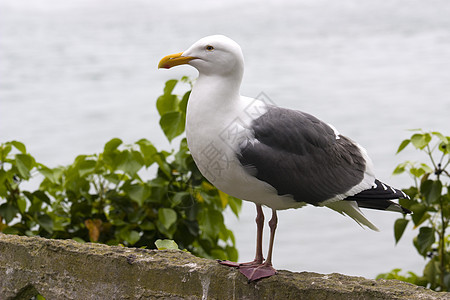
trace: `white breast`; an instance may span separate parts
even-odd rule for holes
[[[199,105],[202,99],[197,98],[193,90],[188,105],[186,127],[188,145],[195,162],[201,172],[211,183],[224,192],[235,197],[271,207],[277,209],[284,209],[303,206],[304,203],[295,202],[291,196],[278,196],[275,189],[268,184],[250,175],[241,165],[236,155],[239,150],[239,145],[246,142],[256,142],[253,138],[253,132],[249,129],[252,119],[256,118],[263,114],[266,110],[264,102],[257,99],[242,97],[235,99],[235,104],[231,103],[219,105]]]

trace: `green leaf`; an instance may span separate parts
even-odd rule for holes
[[[187,207],[185,211],[186,215],[186,219],[190,221],[195,222],[198,226],[197,221],[197,217],[201,208],[201,207],[198,202],[194,202],[193,204]]]
[[[226,206],[227,206],[229,201],[228,200],[228,194],[225,193],[220,190],[217,190],[219,197],[222,207],[223,210]]]
[[[429,194],[428,193],[428,198],[430,203],[434,203],[438,202],[441,195],[443,186],[441,181],[440,180],[436,180],[432,182],[434,183],[433,184]]]
[[[53,204],[52,203],[52,202],[45,192],[40,190],[37,190],[32,193],[33,197],[37,198],[38,199],[43,202],[47,203],[49,205]],[[31,199],[30,201],[32,201]]]
[[[155,242],[155,246],[156,246],[158,250],[167,250],[165,249],[174,250],[179,250],[179,248],[176,242],[172,240],[166,239],[163,240],[159,239],[156,241]]]
[[[396,268],[387,273],[384,273],[377,275],[376,280],[383,279],[396,279],[398,278],[398,274],[401,270],[400,268]]]
[[[157,105],[157,109],[160,116],[162,116],[167,113],[178,111],[179,103],[178,97],[175,95],[170,94],[166,94],[159,97],[158,98],[156,103]]]
[[[435,136],[438,137],[441,141],[442,142],[445,144],[448,144],[450,142],[442,133],[435,131],[434,132],[430,132]]]
[[[223,249],[219,248],[216,248],[211,250],[211,256],[217,259],[222,260],[226,260],[228,258],[226,253]]]
[[[399,274],[401,270],[402,269],[394,269],[388,273],[380,274],[376,277],[377,281],[379,279],[394,279],[399,280],[417,285],[426,286],[427,284],[426,280],[422,277],[420,277],[416,274],[414,272],[408,271],[406,276]]]
[[[18,197],[20,198],[17,198],[17,205],[19,210],[21,214],[25,213],[27,205],[26,199],[22,197]]]
[[[6,158],[11,151],[12,150],[12,146],[8,143],[5,143],[0,145],[0,158],[3,157],[5,157]]]
[[[428,165],[424,163],[420,163],[418,166],[417,163],[413,163],[408,161],[402,164],[400,164],[398,168],[403,165],[404,169],[399,171],[402,171],[398,173],[397,168],[394,172],[394,174],[400,174],[402,172],[405,170],[406,166],[409,166],[409,173],[415,177],[418,178],[422,178],[423,175],[433,172],[433,169],[428,166]]]
[[[109,174],[105,174],[103,175],[106,180],[111,183],[117,185],[119,184],[121,180],[125,180],[124,179],[121,175],[119,177],[119,175],[115,173],[111,173]]]
[[[411,138],[411,143],[418,149],[423,149],[428,145],[432,138],[430,134],[428,133],[420,134],[416,133],[418,134],[414,134]]]
[[[95,170],[97,163],[95,160],[84,160],[77,164],[79,176],[82,177],[87,176],[85,175],[91,174]]]
[[[412,141],[410,139],[407,139],[403,140],[399,146],[399,147],[396,153],[398,154],[400,152],[408,145],[410,145],[408,144]]]
[[[160,125],[164,133],[168,139],[170,141],[171,141],[176,137],[180,135],[184,132],[185,128],[185,115],[182,113],[178,111],[173,111],[175,112],[170,112],[163,115],[162,116],[160,120]]]
[[[16,141],[12,141],[8,143],[11,144],[13,146],[23,154],[27,153],[26,152],[26,148],[24,144],[20,142]]]
[[[33,214],[41,211],[41,209],[43,201],[34,195],[35,191],[34,193],[29,193],[31,192],[23,191],[24,195],[30,200],[31,204],[31,205],[28,209],[28,213]]]
[[[448,154],[449,152],[450,147],[450,143],[440,143],[439,148],[440,151],[444,154]]]
[[[435,288],[436,280],[438,277],[439,271],[439,267],[437,259],[437,257],[435,257],[429,261],[425,267],[423,272],[424,276],[431,285],[431,288]]]
[[[416,228],[430,217],[430,216],[427,212],[427,208],[424,204],[416,203],[412,205],[408,208],[414,213],[411,216],[411,217]]]
[[[423,169],[425,172],[425,173],[429,173],[433,172],[433,169],[426,164],[425,163],[421,163],[420,165],[422,170]]]
[[[409,221],[410,220],[408,220],[404,218],[401,218],[397,219],[394,225],[394,233],[396,245],[398,242],[401,238],[404,232]]]
[[[228,256],[227,259],[231,261],[237,261],[238,259],[238,252],[236,248],[234,247],[227,246],[226,248],[227,256]]]
[[[438,201],[442,191],[442,184],[440,180],[434,180],[436,181],[430,180],[425,180],[421,185],[421,191],[424,196],[427,203],[430,204],[434,203]]]
[[[402,163],[398,165],[397,166],[393,172],[394,175],[398,175],[404,173],[405,171],[405,167],[406,169],[407,162],[403,162],[405,163]]]
[[[143,206],[144,203],[147,198],[150,197],[151,191],[149,187],[145,185],[137,184],[133,185],[131,185],[127,190],[127,192],[131,199],[133,200],[139,204],[139,206]]]
[[[37,217],[37,221],[40,226],[45,230],[50,233],[53,233],[53,220],[46,214],[42,214]]]
[[[425,173],[425,170],[421,168],[414,168],[414,167],[410,169],[410,174],[417,178],[418,178],[422,177]]]
[[[120,235],[129,245],[133,245],[137,242],[138,242],[140,238],[140,234],[136,231],[134,230],[128,231],[130,230],[123,230]]]
[[[7,224],[13,220],[19,212],[19,210],[11,204],[9,203],[5,203],[1,205],[0,206],[0,216],[2,216]]]
[[[179,101],[177,96],[172,94],[172,92],[176,85],[178,81],[179,80],[168,80],[165,84],[164,90],[164,94],[159,97],[158,98],[156,104],[159,115],[162,116],[168,112],[177,111],[178,107]]]
[[[144,230],[148,231],[155,230],[155,225],[154,223],[147,220],[145,220],[145,221],[141,223],[139,227],[143,230]]]
[[[30,177],[30,172],[33,168],[35,164],[35,162],[34,158],[27,154],[18,154],[14,157],[16,158],[16,163],[18,171],[22,179],[29,179]]]
[[[190,84],[191,88],[192,88],[193,81],[192,83],[192,80],[188,77],[190,76],[184,76],[179,80],[182,82]]]
[[[174,209],[168,208],[160,208],[158,211],[158,216],[159,220],[166,229],[169,229],[177,220],[177,214]]]
[[[199,212],[200,218],[201,228],[208,236],[212,237],[218,235],[221,231],[221,223],[223,226],[223,217],[221,213],[219,211],[211,209],[207,209],[209,210],[204,210]]]
[[[228,232],[228,237],[231,241],[234,246],[236,242],[235,237],[232,231],[231,230],[227,230]]]
[[[228,204],[235,216],[238,217],[239,213],[241,209],[242,204],[242,200],[234,197],[229,196],[229,200]]]
[[[41,164],[39,164],[39,168],[38,171],[47,179],[51,182],[51,183],[56,184],[61,175],[61,169],[57,168],[53,169],[51,169]]]
[[[171,177],[171,168],[169,164],[167,163],[166,159],[166,155],[162,152],[158,152],[155,156],[155,160],[163,174],[165,174],[168,179],[172,178]]]
[[[113,138],[105,144],[104,148],[104,152],[111,152],[115,150],[123,143],[121,139],[117,138]]]
[[[118,155],[117,159],[119,163],[118,164],[117,168],[133,176],[142,168],[144,164],[144,160],[142,156],[139,152],[135,151],[124,150]]]
[[[193,166],[193,159],[191,155],[187,146],[186,138],[183,138],[180,143],[180,147],[178,152],[175,155],[175,159],[173,163],[173,167],[179,172],[181,173],[185,173],[191,171],[196,166]]]
[[[171,79],[171,80],[166,81],[164,89],[164,94],[171,94],[173,90],[178,82],[179,81],[175,79]]]
[[[175,193],[175,194],[171,200],[172,200],[172,207],[174,207],[180,205],[183,201],[183,200],[188,198],[190,197],[190,193],[186,191],[181,191],[183,192],[179,192]]]
[[[138,144],[140,148],[142,155],[144,159],[145,166],[148,167],[154,163],[155,161],[155,157],[154,157],[157,152],[157,150],[153,144],[149,141],[145,139],[142,139],[135,143]]]
[[[421,255],[426,256],[428,251],[432,248],[431,247],[435,241],[435,232],[433,228],[429,227],[421,227],[419,230],[419,234],[417,237],[417,244],[416,246],[418,251]]]
[[[144,209],[142,208],[134,208],[133,211],[128,213],[128,217],[129,223],[135,224],[139,224],[140,223],[146,218],[146,214]]]

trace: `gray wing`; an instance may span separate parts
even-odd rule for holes
[[[341,135],[337,136],[331,127],[313,116],[303,112],[270,106],[267,112],[252,122],[251,126],[254,136],[241,145],[238,159],[248,172],[259,179],[268,183],[276,189],[279,195],[291,194],[296,201],[309,203],[316,205],[339,194],[346,192],[363,180],[366,164],[358,146],[349,139]]]

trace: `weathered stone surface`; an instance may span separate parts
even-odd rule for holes
[[[247,283],[246,278],[234,269],[220,265],[211,260],[202,259],[181,251],[161,251],[109,246],[89,243],[81,244],[71,240],[51,240],[35,237],[23,237],[0,234],[0,299],[28,299],[40,292],[47,300],[54,299],[347,299],[450,299],[450,293],[439,293],[395,280],[374,280],[337,274],[295,273],[287,271],[281,271],[275,276],[253,283]]]

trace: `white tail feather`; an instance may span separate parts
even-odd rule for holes
[[[375,231],[379,231],[379,229],[366,218],[361,211],[357,205],[356,201],[334,201],[336,202],[327,203],[325,206],[338,212],[344,215],[347,215],[357,222],[360,226],[364,228],[363,225],[364,225],[371,229]]]

